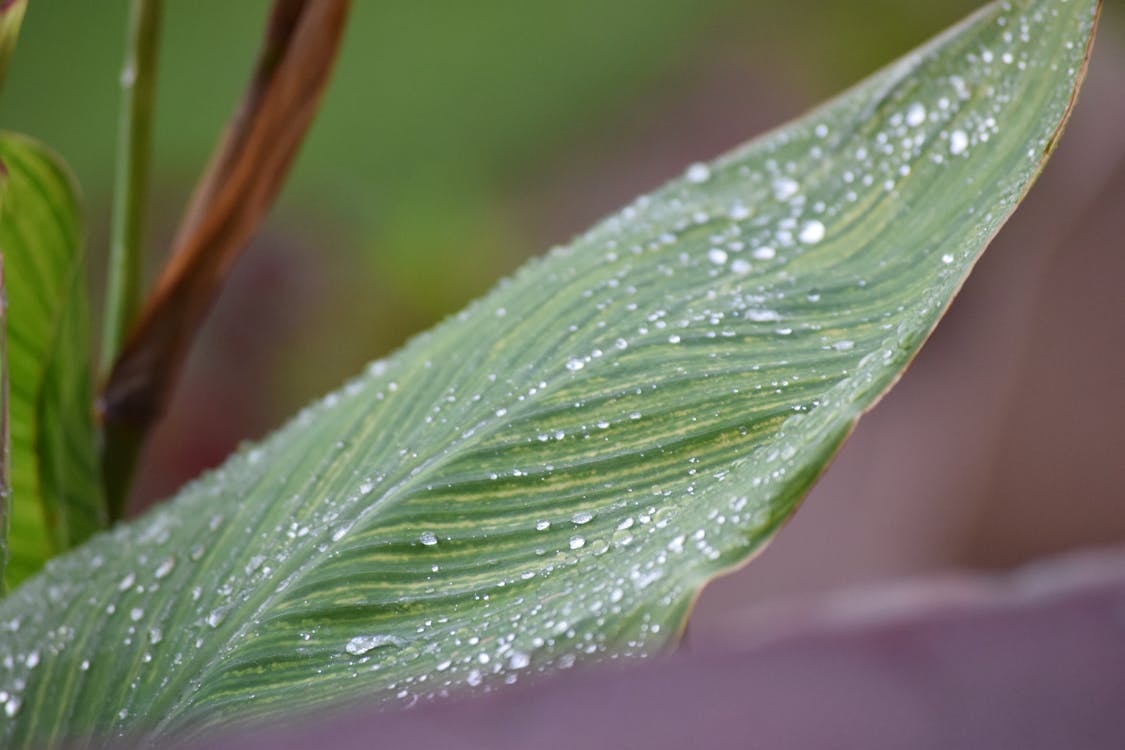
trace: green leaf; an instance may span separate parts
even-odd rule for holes
[[[7,168],[9,182],[0,213],[0,241],[8,299],[7,333],[10,398],[12,508],[10,522],[10,563],[5,577],[12,586],[38,570],[49,556],[77,545],[105,525],[93,430],[89,335],[79,212],[73,180],[60,159],[37,141],[5,131],[0,134],[0,159]]]
[[[990,239],[1024,194],[1056,140],[1085,67],[1097,3],[1039,0],[989,8],[813,113],[669,184],[523,270],[484,298],[304,412],[272,437],[186,488],[175,500],[55,561],[1,605],[0,684],[11,720],[0,727],[6,745],[121,732],[159,736],[363,698],[394,707],[455,692],[496,688],[570,665],[650,654],[674,642],[695,594],[708,579],[749,559],[789,515],[858,419],[906,367]]]
[[[0,251],[0,595],[6,594],[7,586],[4,578],[9,558],[9,535],[11,500],[10,450],[9,391],[6,332],[7,328],[7,297],[3,271],[3,255]],[[8,175],[6,167],[0,161],[0,211],[2,211],[3,199],[8,183]]]

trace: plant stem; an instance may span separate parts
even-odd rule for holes
[[[119,124],[114,200],[102,346],[102,374],[107,375],[123,344],[124,339],[137,314],[140,299],[141,251],[147,195],[152,133],[155,76],[160,20],[164,0],[132,0],[126,57],[121,76],[122,95]]]
[[[315,114],[339,49],[352,0],[274,0],[258,60],[246,93],[195,192],[173,244],[170,258],[118,351],[108,363],[98,403],[101,424],[103,480],[112,517],[120,517],[134,468],[149,432],[164,413],[193,340],[231,268],[269,212]]]

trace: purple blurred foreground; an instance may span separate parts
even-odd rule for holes
[[[708,651],[693,651],[690,636],[684,652],[624,670],[575,672],[540,685],[388,714],[358,708],[334,717],[312,717],[303,724],[210,738],[187,747],[231,749],[347,748],[559,748],[900,748],[1125,748],[1125,549],[1064,557],[1002,577],[947,577],[892,587],[870,588],[747,615],[730,623],[725,652],[710,637]]]

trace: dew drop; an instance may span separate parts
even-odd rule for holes
[[[801,241],[807,244],[814,244],[819,242],[825,237],[825,227],[819,220],[811,220],[804,223],[798,236]]]
[[[782,177],[775,179],[772,185],[775,198],[780,201],[784,201],[794,196],[799,190],[799,184],[793,179],[786,177]]]
[[[157,579],[161,579],[165,577],[173,570],[175,563],[175,557],[169,557],[159,564],[154,573],[154,577]]]
[[[708,165],[701,163],[696,163],[689,166],[685,174],[687,180],[692,183],[697,184],[703,183],[710,179],[711,174]]]
[[[717,248],[713,248],[708,251],[707,257],[710,262],[716,265],[721,265],[726,263],[728,256],[726,252]]]
[[[950,144],[949,148],[951,154],[958,155],[964,152],[968,147],[969,143],[967,134],[962,130],[954,130],[950,136]]]
[[[584,368],[584,363],[582,360],[575,358],[570,358],[566,364],[566,368],[572,372],[576,372]]]
[[[776,311],[764,309],[751,309],[746,311],[745,315],[746,319],[755,322],[774,322],[782,320],[780,314]]]
[[[230,606],[225,606],[214,609],[210,612],[205,619],[206,623],[213,628],[217,628],[224,620],[229,610]]]
[[[738,258],[731,263],[731,271],[738,275],[744,275],[749,273],[753,269],[750,263],[744,259]]]
[[[582,512],[575,513],[570,520],[576,525],[582,525],[587,523],[592,520],[593,516],[590,512],[580,511]]]
[[[584,538],[580,536],[573,536],[569,542],[569,546],[571,550],[576,550],[582,548],[586,543]]]
[[[420,535],[419,540],[424,546],[432,546],[436,545],[438,541],[436,535],[430,531],[425,531]]]
[[[926,115],[926,109],[921,103],[912,103],[908,109],[906,115],[906,124],[914,128],[920,125],[925,121]]]
[[[764,246],[753,249],[752,253],[753,257],[760,260],[768,260],[773,259],[776,255],[776,251],[774,247],[770,246]]]
[[[362,635],[351,638],[345,645],[345,650],[348,654],[355,655],[361,655],[377,648],[388,646],[393,646],[400,647],[405,645],[405,639],[392,635]]]

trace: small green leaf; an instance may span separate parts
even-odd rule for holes
[[[34,140],[4,131],[0,135],[0,159],[7,168],[9,181],[0,213],[0,241],[8,299],[7,328],[12,453],[9,584],[14,585],[36,571],[52,555],[77,545],[105,525],[94,440],[89,336],[79,211],[73,179],[57,156]]]
[[[175,500],[55,561],[1,605],[0,681],[11,720],[0,726],[7,746],[128,731],[147,739],[360,698],[392,706],[531,679],[573,664],[652,654],[675,640],[696,593],[707,580],[748,560],[787,518],[863,412],[896,380],[940,317],[976,259],[1038,174],[1075,99],[1096,17],[1094,0],[1028,0],[994,5],[813,113],[673,182],[520,272],[480,301],[307,410],[276,434],[185,489]]]

